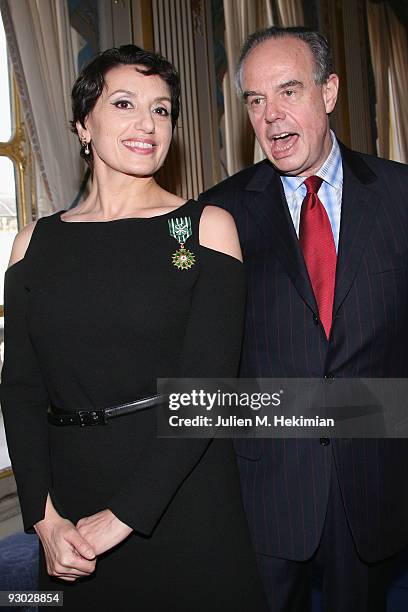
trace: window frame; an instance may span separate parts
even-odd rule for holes
[[[34,164],[34,160],[22,113],[21,104],[16,81],[12,67],[9,63],[9,74],[11,74],[11,112],[13,129],[11,137],[7,142],[0,141],[0,156],[9,158],[13,162],[15,173],[16,202],[17,222],[18,231],[38,216],[37,215]],[[13,473],[11,465],[0,469],[0,480],[12,476]],[[4,317],[4,305],[0,303],[0,317]]]
[[[18,229],[21,229],[30,222],[32,218],[36,216],[33,162],[32,153],[27,134],[21,108],[21,104],[14,75],[13,76],[11,85],[12,93],[12,117],[14,120],[14,130],[9,141],[5,142],[0,142],[0,156],[7,157],[12,160],[16,171],[16,204]],[[26,176],[27,169],[29,181],[27,186]],[[27,194],[30,190],[30,196]]]

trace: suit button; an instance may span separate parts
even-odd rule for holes
[[[319,318],[314,312],[313,315],[313,321],[315,325],[318,325],[319,323]]]
[[[321,439],[320,437],[320,444],[323,446],[328,446],[330,444],[330,440],[331,439],[322,437]]]
[[[326,380],[326,382],[332,382],[334,379],[334,375],[331,373],[327,373],[329,374],[324,375],[324,377]]]

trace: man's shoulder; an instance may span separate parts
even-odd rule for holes
[[[408,165],[406,164],[364,153],[349,149],[343,145],[341,147],[342,159],[353,163],[358,163],[362,164],[369,168],[377,177],[392,176],[408,178]]]
[[[242,195],[242,191],[246,189],[250,185],[252,180],[258,175],[264,173],[273,173],[275,172],[270,163],[266,160],[262,160],[262,161],[246,168],[227,178],[199,195],[199,200],[202,202],[206,201],[221,204],[225,201],[238,194]]]

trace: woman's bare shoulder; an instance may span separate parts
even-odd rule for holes
[[[14,240],[11,254],[9,262],[9,266],[13,265],[19,261],[24,258],[27,249],[29,244],[35,227],[37,222],[36,221],[29,224],[19,231]]]
[[[217,206],[209,204],[204,207],[201,217],[199,233],[200,235],[200,244],[208,248],[224,253],[242,261],[242,255],[236,226],[232,215],[227,211]]]

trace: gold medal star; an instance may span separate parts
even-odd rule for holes
[[[179,269],[183,270],[190,269],[194,265],[195,261],[195,257],[193,253],[187,249],[181,248],[175,252],[172,257],[172,261],[173,265]]]

